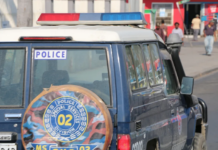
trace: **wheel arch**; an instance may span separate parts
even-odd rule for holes
[[[160,143],[158,138],[153,138],[155,139],[152,139],[147,142],[146,149],[151,150],[159,150],[160,148]]]

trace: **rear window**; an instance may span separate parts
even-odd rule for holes
[[[19,107],[22,106],[23,102],[24,79],[25,53],[25,49],[0,49],[0,107],[4,107],[11,106]]]
[[[57,50],[53,50],[49,49],[45,50],[41,49],[39,50],[35,50],[33,59],[32,76],[31,99],[34,99],[37,95],[43,91],[43,88],[48,88],[52,85],[76,85],[81,86],[90,90],[95,93],[104,101],[106,105],[111,105],[110,96],[110,89],[108,69],[106,50],[104,49],[70,49],[60,50],[56,57]],[[51,56],[54,55],[54,59],[49,59],[48,55],[49,56],[53,57]],[[36,55],[42,56],[37,59]],[[62,55],[63,53],[63,57],[59,59]]]

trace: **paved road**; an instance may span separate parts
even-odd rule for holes
[[[208,148],[208,150],[217,150],[218,148],[218,107],[218,72],[217,72],[215,73],[214,73],[205,77],[195,80],[194,94],[201,98],[205,100],[208,106],[209,120],[209,129],[207,142]]]
[[[191,47],[189,46],[196,47],[204,47],[204,42],[202,41],[197,42],[193,41],[192,41],[189,39],[186,40],[188,41],[185,41],[184,47]],[[218,47],[218,43],[216,40],[214,43],[214,47]],[[189,40],[190,40],[190,41],[189,42]]]
[[[181,60],[187,76],[191,76],[195,77],[201,75],[199,74],[203,74],[205,72],[215,69],[215,68],[218,69],[218,59],[217,61],[218,55],[218,47],[214,47],[212,54],[212,56],[207,56],[205,55],[205,51],[204,47],[182,47],[180,55]]]
[[[191,47],[189,46],[198,47],[204,47],[204,38],[199,38],[198,41],[192,41],[192,38],[185,38],[184,40],[185,42],[184,47]],[[214,47],[218,47],[218,41],[215,41],[214,43]]]

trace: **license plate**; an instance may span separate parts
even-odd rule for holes
[[[17,150],[17,145],[14,143],[4,143],[0,144],[0,150]]]

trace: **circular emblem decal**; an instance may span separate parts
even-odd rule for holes
[[[78,101],[75,98],[71,97],[61,97],[59,98],[58,98],[53,101],[48,105],[44,114],[43,123],[46,130],[52,138],[54,138],[59,141],[64,142],[68,142],[73,141],[80,137],[85,131],[87,126],[88,117],[86,108]]]
[[[29,105],[25,112],[22,123],[21,139],[25,150],[106,150],[110,144],[112,137],[113,129],[111,117],[107,107],[101,99],[94,93],[82,87],[71,85],[64,85],[62,86],[52,86],[47,90],[42,91]]]

